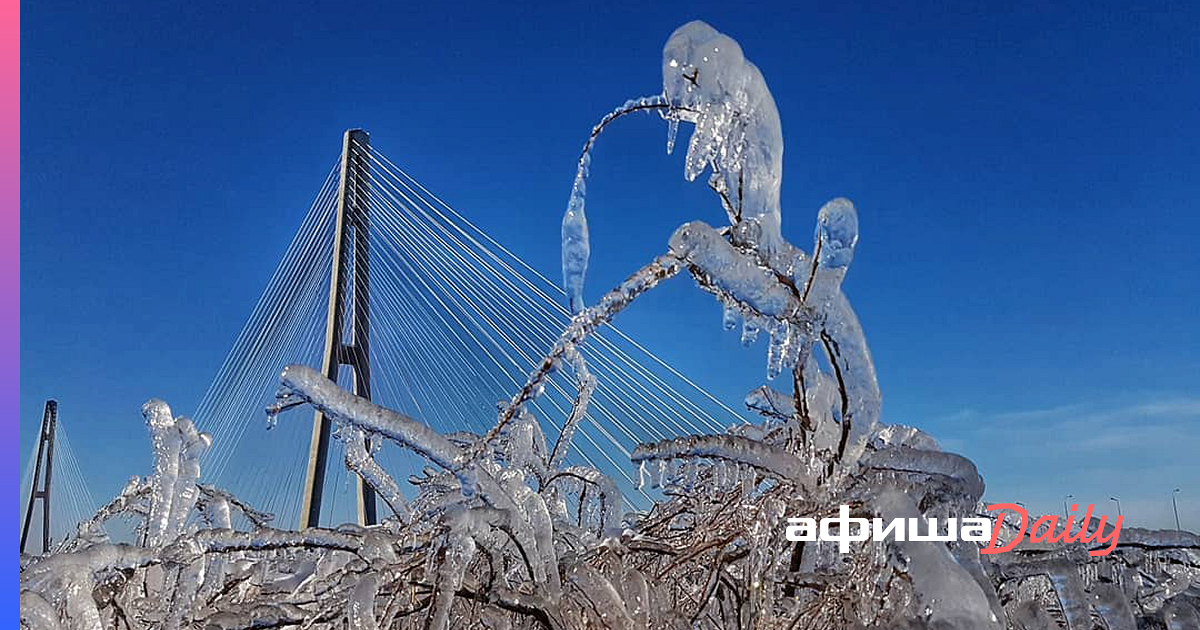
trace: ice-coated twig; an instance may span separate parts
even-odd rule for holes
[[[609,292],[595,305],[574,316],[568,326],[524,384],[502,411],[496,424],[483,439],[471,458],[477,457],[486,445],[492,442],[525,404],[536,398],[547,378],[567,352],[583,342],[590,333],[606,323],[638,297],[679,272],[682,268],[682,262],[676,257],[668,254],[660,256],[633,274],[620,285]]]
[[[146,509],[143,503],[145,499],[151,493],[151,485],[135,475],[126,485],[118,496],[102,507],[89,519],[78,525],[76,538],[65,541],[59,551],[72,551],[85,543],[104,539],[102,529],[105,522],[117,516],[128,513],[145,514]]]
[[[378,435],[386,437],[416,452],[444,469],[453,471],[458,468],[461,450],[439,433],[419,421],[404,414],[384,408],[344,390],[312,368],[302,365],[288,365],[281,374],[281,381],[284,391],[281,399],[285,404],[297,398],[306,401],[338,422],[348,423]],[[470,477],[463,475],[460,479],[465,485],[474,483]],[[279,413],[276,407],[268,410],[269,413]]]
[[[293,627],[311,621],[320,621],[320,617],[315,617],[304,608],[292,603],[263,601],[240,605],[230,609],[217,611],[202,619],[203,627],[218,630],[255,630],[263,628],[274,628]]]
[[[619,536],[621,523],[621,511],[623,503],[622,493],[610,477],[590,468],[574,466],[566,468],[558,472],[549,480],[548,485],[559,479],[574,479],[593,486],[599,497],[600,511],[601,536]]]
[[[776,476],[785,481],[803,486],[808,482],[809,471],[802,461],[790,453],[756,440],[726,435],[708,435],[669,439],[654,443],[638,445],[630,459],[636,464],[652,460],[668,460],[684,458],[712,458],[747,464]]]
[[[464,494],[473,495],[477,492],[480,499],[499,510],[514,515],[508,520],[515,542],[524,549],[533,550],[538,548],[535,525],[519,516],[523,512],[510,494],[504,490],[491,473],[475,465],[462,450],[436,431],[408,416],[380,406],[340,388],[333,382],[310,367],[299,365],[292,365],[285,368],[281,376],[284,401],[293,397],[304,399],[338,423],[351,425],[372,434],[388,438],[420,454],[444,469],[453,473],[462,485]],[[536,561],[532,566],[535,581],[544,584],[548,578],[547,567]]]
[[[881,450],[875,451],[865,458],[864,465],[870,469],[895,473],[899,472],[924,477],[943,477],[951,480],[960,486],[962,493],[972,505],[980,499],[984,490],[984,483],[975,466],[968,458],[952,453],[917,449],[905,446],[893,446]]]
[[[676,230],[670,241],[671,252],[696,268],[696,274],[708,283],[734,298],[759,315],[778,320],[793,320],[800,311],[802,304],[793,291],[781,282],[774,272],[759,265],[756,260],[734,248],[720,232],[704,223],[698,221],[685,224]]]
[[[222,501],[235,508],[256,527],[267,527],[274,518],[272,514],[257,510],[232,494],[215,486],[201,483],[198,487],[202,496],[202,500],[211,501]]]
[[[842,432],[837,451],[838,458],[844,466],[851,466],[862,453],[870,436],[877,429],[880,410],[880,395],[873,363],[857,318],[844,294],[839,292],[830,299],[820,339],[832,366],[840,394],[840,420]]]
[[[756,389],[746,396],[745,403],[746,407],[766,417],[782,421],[786,421],[795,417],[797,410],[794,397],[784,394],[764,385]]]
[[[571,410],[560,434],[550,455],[548,467],[551,471],[560,468],[568,452],[577,427],[586,415],[591,396],[597,384],[597,380],[589,371],[581,353],[577,346],[568,346],[564,353],[564,361],[571,366],[575,374],[578,394],[573,402]]]
[[[163,551],[161,558],[174,564],[188,564],[209,553],[226,553],[242,551],[260,552],[291,548],[318,548],[358,553],[363,544],[360,537],[333,530],[317,528],[308,528],[298,532],[268,529],[262,529],[252,532],[244,532],[229,530],[201,530],[190,536],[180,538]]]
[[[406,521],[410,516],[408,505],[397,483],[376,461],[367,448],[367,437],[363,431],[355,429],[345,432],[349,434],[342,440],[345,445],[345,461],[348,468],[362,477],[376,492],[397,518]]]
[[[671,133],[668,142],[668,154],[674,144],[674,132],[681,117],[690,118],[699,112],[685,107],[674,106],[661,94],[631,100],[603,117],[593,128],[579,158],[577,171],[562,222],[561,233],[561,251],[564,288],[568,296],[569,310],[572,314],[577,314],[584,308],[583,289],[590,253],[589,233],[585,209],[586,201],[586,183],[591,161],[591,151],[598,136],[610,123],[628,114],[644,111],[660,111],[669,122]]]

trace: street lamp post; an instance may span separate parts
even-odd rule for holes
[[[1181,531],[1177,505],[1176,496],[1181,490],[1177,487],[1172,493],[1172,502],[1177,531]]]
[[[1118,511],[1118,517],[1122,516],[1122,513],[1121,506],[1119,498],[1115,497],[1110,497],[1110,500],[1114,501],[1116,503]]]

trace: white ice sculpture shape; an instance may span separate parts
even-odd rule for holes
[[[780,190],[782,178],[783,143],[780,119],[772,96],[761,73],[754,64],[746,60],[738,43],[700,20],[682,25],[672,34],[663,50],[662,70],[664,94],[673,108],[667,115],[670,123],[680,120],[696,124],[685,159],[685,176],[691,181],[709,167],[714,170],[714,189],[738,200],[733,206],[732,223],[748,220],[757,222],[760,229],[760,248],[767,253],[781,246],[780,221]]]
[[[701,21],[692,21],[676,30],[664,47],[662,61],[663,92],[660,96],[631,100],[604,118],[596,127],[582,155],[562,223],[562,257],[564,284],[573,314],[583,309],[582,291],[591,250],[585,211],[586,180],[591,163],[590,150],[593,140],[608,122],[631,111],[658,110],[668,122],[668,152],[672,151],[679,121],[694,123],[695,127],[685,158],[685,177],[692,181],[710,167],[713,172],[709,184],[722,198],[731,224],[753,223],[758,248],[770,258],[788,250],[780,232],[780,198],[783,146],[780,118],[773,98],[756,66],[746,60],[738,43]]]
[[[161,400],[153,399],[143,405],[143,414],[151,434],[155,459],[155,471],[151,479],[151,505],[145,533],[147,546],[158,546],[168,543],[181,533],[196,503],[198,496],[197,484],[200,473],[200,457],[212,442],[207,434],[198,432],[190,419],[174,417],[169,406]]]

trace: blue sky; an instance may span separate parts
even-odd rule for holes
[[[868,333],[884,395],[884,421],[917,425],[978,462],[992,500],[1020,500],[1036,511],[1056,511],[1064,494],[1109,507],[1108,496],[1120,496],[1131,525],[1171,526],[1170,490],[1178,486],[1184,526],[1200,529],[1200,257],[1194,241],[1200,232],[1200,11],[1193,2],[1148,2],[1135,9],[1106,3],[909,3],[884,9],[869,3],[688,4],[654,3],[529,7],[453,3],[447,7],[374,4],[67,3],[47,0],[23,6],[21,453],[27,458],[46,397],[56,397],[95,496],[106,498],[150,464],[138,408],[154,395],[187,412],[202,395],[339,150],[342,129],[362,125],[385,153],[535,266],[557,277],[559,224],[580,147],[595,120],[627,98],[658,92],[660,49],[674,27],[698,17],[736,38],[765,76],[780,109],[785,137],[784,234],[796,243],[809,243],[817,208],[833,196],[849,196],[860,209],[861,240],[845,286]],[[724,218],[702,184],[683,181],[682,155],[665,156],[662,121],[646,117],[622,121],[599,140],[588,190],[593,252],[589,299],[662,250],[674,227],[687,220]],[[763,346],[744,351],[719,325],[720,308],[681,279],[627,313],[623,327],[732,402],[763,379]]]

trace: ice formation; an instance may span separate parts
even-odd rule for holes
[[[915,428],[879,424],[880,395],[865,337],[841,286],[859,235],[853,204],[837,198],[820,209],[812,252],[798,249],[781,238],[779,197],[782,145],[778,115],[761,75],[732,40],[699,21],[676,30],[663,52],[664,94],[627,103],[596,126],[587,148],[606,124],[628,111],[657,110],[667,120],[670,144],[680,121],[695,125],[685,160],[688,179],[711,169],[710,182],[731,222],[725,228],[687,222],[670,239],[665,252],[587,308],[581,296],[589,249],[582,191],[590,154],[585,149],[563,228],[563,274],[576,316],[524,385],[504,404],[488,433],[444,435],[413,418],[357,397],[304,365],[287,367],[273,415],[303,404],[320,409],[337,424],[336,437],[346,443],[346,465],[373,486],[393,512],[380,526],[285,531],[226,491],[200,484],[199,456],[210,440],[159,400],[144,406],[155,457],[153,475],[137,479],[51,554],[20,558],[21,625],[33,629],[156,628],[433,628],[554,629],[747,628],[1180,629],[1200,627],[1200,537],[1188,532],[1127,530],[1111,556],[1090,556],[1087,543],[1019,543],[1011,553],[984,556],[975,542],[898,541],[853,543],[845,555],[829,542],[789,542],[784,535],[787,517],[826,517],[843,504],[867,518],[961,518],[980,515],[983,480],[969,459],[942,451],[932,437]],[[566,463],[571,441],[598,381],[587,368],[585,342],[590,334],[641,295],[685,270],[720,302],[724,328],[741,328],[747,344],[767,330],[767,384],[748,394],[745,403],[761,419],[720,434],[680,436],[637,447],[630,463],[661,497],[648,511],[627,513],[619,487],[600,470]],[[556,369],[573,373],[578,394],[559,438],[550,446],[530,405]],[[409,449],[430,464],[408,491],[375,461],[366,439]],[[133,543],[110,542],[100,524],[119,515],[141,523]]]

